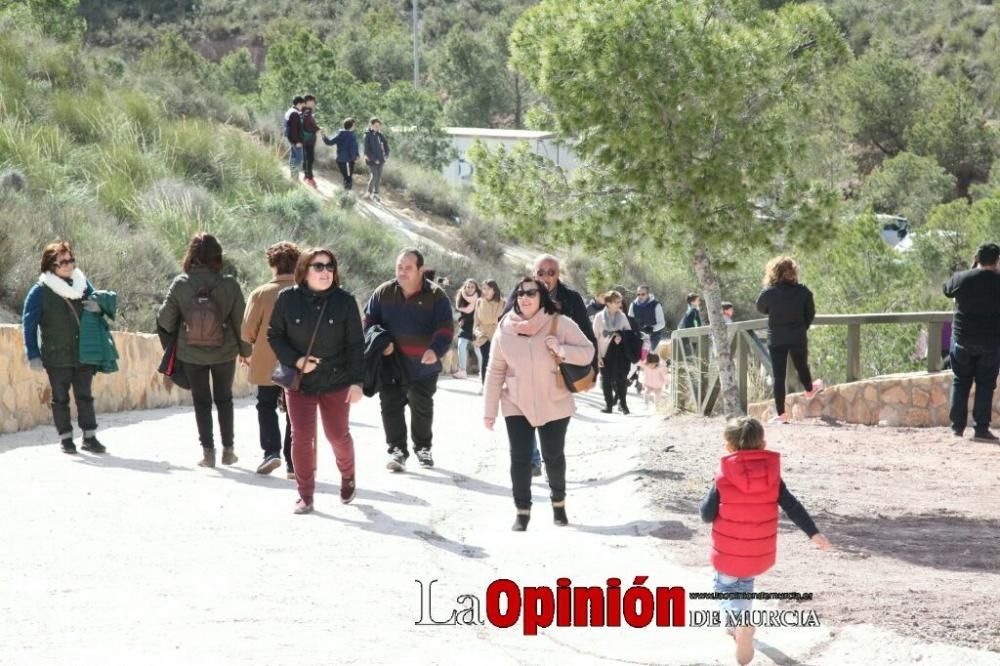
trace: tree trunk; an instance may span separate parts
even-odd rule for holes
[[[722,311],[722,298],[718,278],[711,264],[711,260],[705,248],[699,247],[694,253],[693,266],[702,290],[712,338],[716,352],[720,381],[725,413],[727,417],[742,415],[744,411],[739,397],[737,378],[726,327]]]
[[[521,81],[520,75],[514,73],[513,78],[515,102],[515,113],[514,124],[516,129],[523,129],[522,112],[522,104]]]

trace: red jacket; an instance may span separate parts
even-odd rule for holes
[[[764,450],[745,450],[726,455],[721,459],[720,468],[716,475],[716,486],[719,492],[719,511],[713,523],[711,561],[716,570],[727,575],[739,577],[752,577],[764,573],[775,563],[776,555],[778,516],[778,499],[781,481],[779,452]]]

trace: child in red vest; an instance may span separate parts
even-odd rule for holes
[[[760,422],[750,417],[741,417],[727,422],[724,434],[727,455],[723,456],[713,484],[700,507],[702,521],[713,523],[711,563],[715,569],[714,590],[720,593],[752,593],[755,577],[767,571],[775,564],[778,526],[778,505],[782,508],[790,519],[822,550],[830,549],[830,543],[818,530],[806,510],[788,490],[781,478],[779,452],[767,451],[764,429]],[[726,629],[736,641],[736,657],[739,664],[748,664],[754,657],[753,639],[754,627],[740,625]],[[722,612],[738,614],[751,610],[752,599],[721,599]],[[727,614],[727,628],[731,625]]]

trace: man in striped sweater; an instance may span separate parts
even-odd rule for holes
[[[365,305],[365,332],[378,325],[391,335],[393,341],[386,349],[383,355],[402,354],[409,377],[408,385],[384,385],[380,392],[381,413],[390,459],[386,467],[393,472],[403,472],[408,457],[407,430],[404,409],[409,404],[411,415],[410,431],[416,456],[423,467],[433,467],[432,451],[433,399],[442,367],[441,360],[450,347],[454,332],[454,320],[450,300],[440,287],[424,278],[424,257],[417,249],[404,249],[396,259],[396,278],[379,286]]]

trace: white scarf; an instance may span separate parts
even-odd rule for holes
[[[603,321],[603,336],[610,337],[616,332],[630,330],[630,325],[626,316],[622,311],[618,311],[613,320],[609,317],[609,311],[605,308],[601,314]]]
[[[40,275],[38,282],[43,285],[48,287],[58,295],[64,298],[74,300],[80,300],[83,296],[88,284],[86,276],[79,268],[75,268],[70,278],[72,284],[67,283],[63,278],[56,276],[53,272],[48,271]]]

